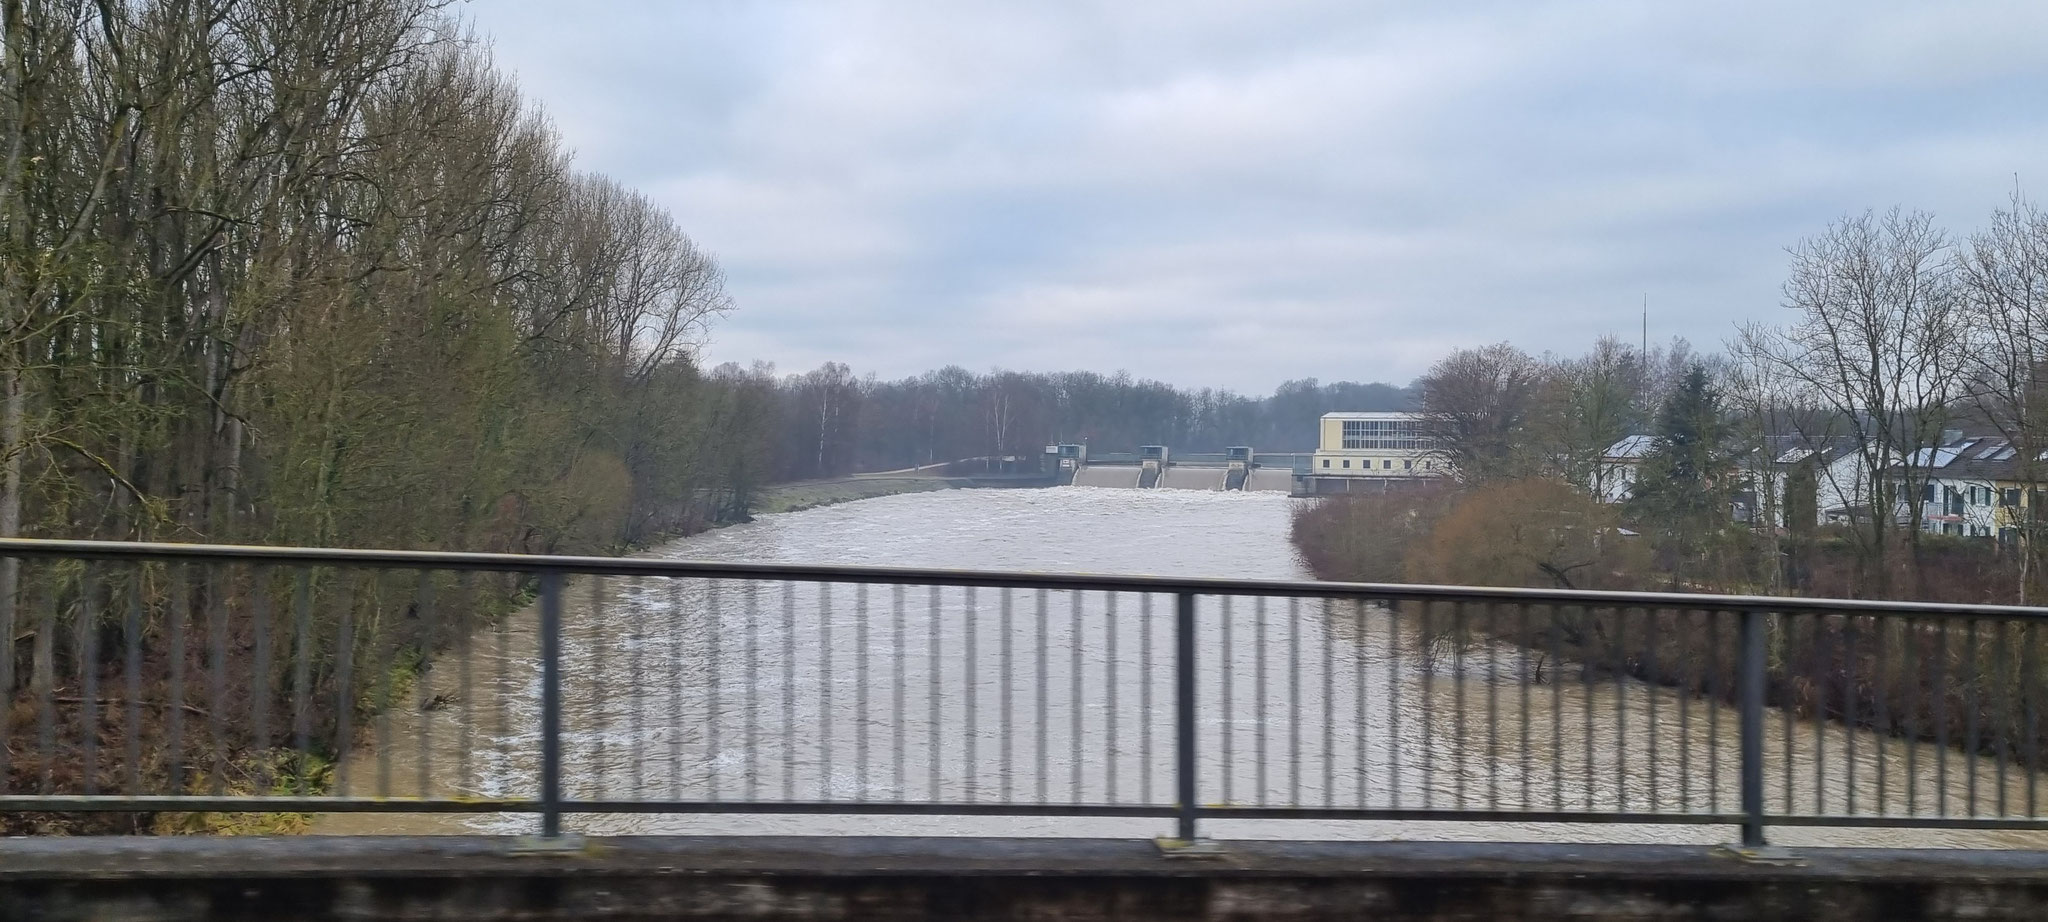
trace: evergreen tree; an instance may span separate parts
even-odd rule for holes
[[[1730,430],[1720,394],[1702,365],[1693,363],[1659,408],[1656,446],[1643,460],[1628,510],[1630,519],[1654,538],[1659,562],[1677,579],[1698,573],[1727,533],[1734,482]]]

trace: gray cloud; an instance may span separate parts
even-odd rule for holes
[[[1328,0],[1263,3],[594,3],[572,14],[558,3],[490,1],[465,8],[505,66],[550,113],[584,166],[649,192],[725,262],[740,310],[717,330],[711,360],[767,358],[792,371],[833,359],[890,377],[953,362],[973,368],[1093,368],[1257,391],[1297,376],[1407,381],[1450,348],[1506,339],[1533,350],[1577,351],[1603,332],[1632,334],[1646,293],[1653,335],[1717,345],[1737,322],[1776,312],[1784,246],[1845,212],[1906,203],[1966,230],[2033,175],[2048,141],[2048,4],[1511,2],[1437,6]]]

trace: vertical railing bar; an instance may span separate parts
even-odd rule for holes
[[[683,800],[684,730],[687,720],[684,710],[683,682],[685,673],[686,639],[704,633],[689,629],[684,581],[680,578],[669,577],[666,584],[669,601],[670,642],[667,659],[668,671],[667,681],[670,718],[668,759],[670,798],[676,801]],[[753,754],[750,750],[750,778],[753,773],[751,765]]]
[[[1764,845],[1763,768],[1764,644],[1764,614],[1754,609],[1744,609],[1741,613],[1740,705],[1741,785],[1741,802],[1744,818],[1741,831],[1742,845],[1754,848]]]
[[[1369,776],[1368,745],[1369,726],[1366,689],[1368,678],[1366,664],[1366,602],[1362,599],[1354,599],[1353,604],[1356,629],[1352,644],[1354,699],[1354,730],[1355,768],[1358,794],[1356,806],[1360,808],[1369,807],[1368,780]]]
[[[592,690],[590,712],[585,719],[598,727],[599,731],[591,735],[586,764],[591,795],[599,799],[606,797],[608,792],[607,738],[610,734],[604,731],[610,697],[607,692],[609,666],[607,652],[610,639],[610,625],[605,597],[606,576],[593,574],[588,577],[589,585],[588,629],[586,635]],[[716,799],[716,783],[708,780],[706,785]]]
[[[1335,807],[1334,696],[1334,619],[1329,616],[1335,603],[1328,599],[1321,599],[1322,615],[1319,619],[1323,685],[1322,692],[1323,765],[1324,769],[1323,787],[1325,808]]]
[[[868,801],[870,749],[868,726],[871,720],[869,694],[869,583],[860,583],[855,585],[855,659],[856,663],[855,742],[856,755],[855,782],[856,801]]]
[[[906,605],[907,587],[901,583],[892,585],[893,685],[891,726],[893,751],[892,788],[899,802],[908,799],[908,782],[906,774],[907,727],[907,687],[906,662],[908,653],[907,642]]]
[[[419,573],[419,583],[415,603],[420,619],[423,637],[416,645],[414,679],[416,690],[417,723],[416,796],[424,799],[432,797],[431,765],[432,761],[431,728],[432,684],[429,680],[430,656],[438,641],[439,625],[432,570],[422,569]]]
[[[127,788],[135,796],[141,792],[141,585],[148,571],[138,564],[129,574],[127,597],[127,650]],[[305,653],[305,573],[302,569],[299,575],[299,658],[295,664],[297,671],[297,706],[299,713],[299,759],[297,773],[300,795],[305,795],[306,760],[310,747],[305,719],[305,664],[311,660]],[[0,656],[0,688],[12,688],[13,656]],[[6,789],[6,756],[0,753],[0,789]],[[5,717],[0,717],[0,752],[6,752]],[[0,625],[0,637],[12,637],[12,625]],[[3,621],[12,621],[12,602],[5,602],[7,611]]]
[[[1583,696],[1582,717],[1584,734],[1583,738],[1582,785],[1584,808],[1589,811],[1595,809],[1593,776],[1595,763],[1594,748],[1594,649],[1595,635],[1591,629],[1583,633],[1579,666]],[[1589,628],[1597,626],[1598,609],[1584,608]]]
[[[1949,751],[1947,666],[1948,648],[1948,619],[1939,617],[1936,649],[1934,659],[1935,679],[1931,691],[1929,704],[1936,725],[1937,747],[1936,758],[1937,790],[1936,794],[1937,814],[1945,817],[1947,813]]]
[[[14,744],[14,728],[11,716],[13,695],[16,683],[12,638],[18,637],[19,594],[26,581],[19,578],[24,561],[17,558],[0,557],[0,568],[13,569],[16,579],[11,593],[0,593],[0,637],[9,638],[8,655],[0,656],[0,692],[10,696],[7,704],[0,707],[0,793],[15,793],[12,782],[14,766],[9,756]],[[131,754],[130,763],[132,786],[139,789],[139,728],[134,713],[139,695],[131,691],[130,698],[131,719],[128,734]],[[139,659],[139,630],[131,632],[131,661]],[[131,688],[136,684],[139,665],[130,670]]]
[[[1387,616],[1387,669],[1388,705],[1386,709],[1389,720],[1388,747],[1389,803],[1390,809],[1400,809],[1402,800],[1401,719],[1405,709],[1401,705],[1400,645],[1399,624],[1403,603],[1395,602],[1383,606]]]
[[[1035,751],[1037,764],[1036,777],[1038,802],[1045,805],[1049,800],[1049,728],[1050,724],[1049,701],[1049,631],[1048,590],[1041,588],[1036,591],[1036,703],[1035,713],[1036,739]]]
[[[1488,789],[1487,802],[1490,810],[1499,810],[1499,734],[1498,730],[1499,668],[1500,643],[1497,605],[1490,603],[1485,608],[1487,624],[1486,636],[1487,650],[1487,785]]]
[[[1561,606],[1554,604],[1548,606],[1549,620],[1546,635],[1551,673],[1550,686],[1552,749],[1552,809],[1561,813],[1564,808],[1564,790],[1563,785],[1565,754],[1563,736],[1564,662],[1562,654],[1562,631],[1560,627]]]
[[[1978,662],[1980,654],[1979,635],[1980,618],[1965,619],[1965,645],[1962,653],[1960,667],[1967,670],[1961,681],[1964,703],[1964,724],[1966,815],[1973,817],[1978,816],[1978,764],[1981,745],[1981,730],[1979,714],[1979,686],[1982,681],[1982,671]]]
[[[1902,637],[1902,682],[1905,699],[1901,713],[1906,727],[1905,737],[1910,745],[1905,746],[1906,768],[1906,814],[1918,814],[1918,751],[1922,742],[1922,732],[1919,695],[1920,650],[1920,633],[1917,619],[1908,617],[1905,622],[1905,631]]]
[[[1683,640],[1679,648],[1688,655],[1682,668],[1683,683],[1678,696],[1680,748],[1679,770],[1680,774],[1679,806],[1681,812],[1693,812],[1693,802],[1690,797],[1692,734],[1690,715],[1690,701],[1700,692],[1703,685],[1695,668],[1697,661],[1692,641],[1698,636],[1699,612],[1687,609],[1673,611],[1675,623],[1681,627]]]
[[[1236,713],[1233,708],[1234,688],[1233,670],[1236,651],[1232,636],[1234,596],[1220,596],[1220,644],[1218,652],[1221,663],[1220,701],[1221,711],[1221,785],[1222,803],[1234,804],[1234,778]]]
[[[35,648],[33,664],[29,670],[29,682],[35,685],[35,740],[37,764],[37,793],[49,793],[57,768],[57,595],[63,589],[55,561],[43,561],[43,599],[36,609],[41,613],[35,632]],[[221,777],[220,734],[213,734],[215,755],[213,759],[213,780],[217,786]],[[214,685],[213,708],[207,716],[207,726],[215,725],[214,713],[220,713],[219,683]],[[12,637],[8,637],[8,656],[13,656]],[[4,693],[12,694],[12,688],[4,688]],[[219,677],[219,669],[212,674]]]
[[[1643,675],[1646,697],[1645,740],[1646,792],[1651,812],[1658,811],[1660,802],[1659,767],[1663,753],[1658,747],[1658,703],[1663,685],[1657,663],[1657,646],[1662,609],[1645,607],[1640,610],[1644,617]]]
[[[1434,806],[1435,729],[1433,711],[1434,676],[1436,665],[1431,639],[1437,606],[1431,602],[1422,602],[1421,616],[1415,638],[1417,663],[1422,672],[1422,690],[1419,717],[1422,757],[1420,766],[1423,808],[1428,809]]]
[[[977,658],[977,624],[979,613],[976,601],[976,587],[969,586],[964,588],[963,658],[962,676],[965,711],[963,794],[968,803],[976,801],[977,765],[978,707],[977,693],[979,682]]]
[[[168,622],[166,643],[169,675],[166,761],[169,774],[169,793],[186,794],[183,735],[184,721],[185,666],[188,657],[185,635],[186,622],[190,614],[189,565],[181,563],[172,566],[165,615]],[[337,745],[338,752],[346,752],[346,742]],[[344,688],[344,706],[350,703]]]
[[[252,666],[250,674],[251,718],[251,747],[259,756],[255,768],[257,793],[272,794],[274,763],[271,758],[272,740],[270,721],[272,682],[271,587],[274,572],[270,566],[258,566],[251,569],[251,594]],[[91,747],[97,734],[91,731],[96,722],[90,718],[92,708],[96,705],[97,688],[87,685],[85,697],[88,718],[84,725],[88,730],[86,742]],[[97,664],[93,649],[81,650],[81,665],[88,668],[87,675],[96,677]],[[94,759],[87,757],[89,794],[97,769]],[[96,628],[81,638],[88,645],[98,636]],[[88,616],[81,621],[89,624],[94,620]]]
[[[1268,707],[1270,699],[1267,678],[1268,669],[1266,643],[1268,630],[1267,599],[1261,595],[1254,600],[1254,705],[1256,709],[1255,732],[1255,760],[1254,767],[1258,805],[1263,806],[1270,802],[1268,782]]]
[[[1532,645],[1530,606],[1526,601],[1517,605],[1518,613],[1517,636],[1519,641],[1516,655],[1519,697],[1520,751],[1520,809],[1534,810],[1532,787],[1533,759],[1531,740],[1531,673],[1530,652]]]
[[[999,604],[1001,639],[1000,653],[1001,665],[1000,705],[1001,709],[1001,746],[1000,759],[1002,767],[1001,798],[1004,803],[1014,802],[1014,690],[1015,682],[1013,648],[1014,644],[1013,587],[1004,586],[1001,592]]]
[[[1724,611],[1712,610],[1703,613],[1708,631],[1708,674],[1711,706],[1707,708],[1708,736],[1708,809],[1710,813],[1719,813],[1720,793],[1719,780],[1723,755],[1718,739],[1720,712],[1728,692],[1720,661],[1722,626],[1726,620]]]
[[[935,803],[941,799],[941,763],[942,741],[941,687],[942,663],[940,658],[941,644],[941,588],[934,585],[928,588],[928,690],[929,750],[928,781],[929,799]]]
[[[1827,617],[1822,615],[1808,615],[1811,671],[1809,686],[1813,690],[1814,776],[1814,815],[1827,815],[1826,796],[1828,786],[1825,780],[1827,696],[1827,677],[1833,666],[1832,633]]]
[[[1784,707],[1782,745],[1783,807],[1786,814],[1794,813],[1794,781],[1795,765],[1793,741],[1799,720],[1795,702],[1787,700]],[[1789,676],[1797,667],[1792,661],[1792,648],[1796,638],[1797,626],[1802,619],[1796,615],[1780,613],[1777,617],[1778,636],[1782,638],[1786,661],[1785,666]]]
[[[1154,803],[1153,792],[1154,763],[1152,741],[1155,719],[1152,700],[1153,696],[1153,593],[1140,593],[1140,632],[1139,679],[1141,721],[1140,736],[1140,802],[1147,804]]]
[[[759,674],[760,634],[760,585],[758,580],[750,579],[743,582],[743,598],[744,616],[747,626],[745,656],[746,686],[746,783],[744,788],[746,800],[758,802],[762,770],[759,763],[759,743],[761,716],[761,694]],[[681,713],[678,705],[675,719],[679,722],[672,736],[677,742],[676,759],[680,762]],[[682,637],[677,636],[674,649],[682,650]],[[680,694],[680,674],[674,684]]]
[[[1879,817],[1890,813],[1888,794],[1887,759],[1888,740],[1896,735],[1891,719],[1888,702],[1892,692],[1889,646],[1890,625],[1889,619],[1873,615],[1870,622],[1873,632],[1875,673],[1872,680],[1872,695],[1879,738],[1873,742],[1875,783]],[[1908,747],[1918,745],[1918,741],[1908,738]]]
[[[562,699],[561,679],[563,578],[559,572],[551,570],[540,574],[540,611],[539,630],[541,678],[540,697],[540,736],[541,754],[539,797],[543,837],[552,839],[561,836],[561,762],[561,721]]]
[[[1300,790],[1301,784],[1301,659],[1299,599],[1291,596],[1288,600],[1289,690],[1289,778],[1290,790],[1288,806],[1298,806],[1302,803]]]
[[[454,635],[458,660],[458,703],[461,710],[457,747],[457,784],[473,787],[472,769],[473,750],[475,743],[474,670],[473,656],[474,650],[475,611],[474,573],[465,569],[456,575],[457,596]]]
[[[2026,777],[2026,815],[2030,817],[2038,816],[2038,780],[2043,767],[2041,762],[2037,689],[2041,664],[2036,623],[2031,619],[2023,623],[2024,639],[2022,643],[2023,657],[2021,687],[2025,717],[2025,732],[2028,755]]]
[[[1453,776],[1454,804],[1457,809],[1465,809],[1467,789],[1466,779],[1467,755],[1469,748],[1466,707],[1466,652],[1468,628],[1466,602],[1457,602],[1452,605],[1452,621],[1451,641],[1453,664],[1452,683],[1453,695],[1453,738],[1449,751]]]
[[[1630,608],[1618,607],[1614,609],[1615,621],[1614,644],[1615,661],[1613,678],[1615,707],[1615,755],[1617,804],[1620,810],[1627,811],[1629,806],[1627,720],[1627,684],[1629,677],[1629,658],[1626,640]]]
[[[311,718],[310,709],[312,648],[310,568],[301,568],[295,573],[293,594],[294,630],[293,655],[293,720],[296,792],[302,797],[308,793],[311,770]],[[134,737],[140,690],[140,590],[137,584],[131,597],[130,624],[130,761],[139,756],[139,741]],[[139,776],[130,779],[139,787]],[[141,574],[139,570],[136,575],[139,584]]]
[[[646,681],[645,667],[646,651],[650,639],[648,630],[649,586],[646,577],[635,576],[628,581],[630,613],[627,628],[629,632],[628,663],[631,703],[630,731],[635,744],[630,772],[631,797],[639,798],[647,795],[644,750],[646,743],[646,699],[651,691]],[[677,710],[671,712],[670,722],[673,729],[680,731],[681,713]],[[671,732],[671,739],[680,734]]]
[[[1197,782],[1197,755],[1196,672],[1195,599],[1192,594],[1183,592],[1176,595],[1175,661],[1176,711],[1176,769],[1177,837],[1184,842],[1196,840],[1199,804]]]
[[[510,702],[515,690],[510,642],[510,617],[501,617],[496,621],[495,632],[496,670],[494,674],[496,734],[493,747],[497,766],[509,779],[511,760],[511,735]],[[519,575],[513,577],[522,587],[528,576]]]
[[[1077,805],[1084,800],[1083,753],[1084,719],[1083,703],[1084,689],[1083,639],[1084,634],[1083,597],[1081,590],[1074,590],[1069,593],[1070,618],[1071,622],[1068,640],[1070,651],[1070,768],[1071,800]]]
[[[1855,680],[1860,650],[1858,624],[1858,616],[1850,615],[1842,618],[1844,633],[1844,660],[1842,698],[1844,714],[1843,723],[1845,730],[1844,759],[1845,773],[1845,810],[1848,815],[1856,815],[1858,763],[1856,752],[1856,739],[1858,735],[1857,708],[1858,688]]]
[[[818,621],[817,644],[819,652],[818,713],[816,734],[819,756],[819,801],[832,800],[833,753],[832,740],[835,730],[833,716],[833,676],[831,627],[833,619],[831,596],[832,583],[827,582],[816,583]],[[714,636],[712,646],[713,696],[717,696],[716,666],[718,641]],[[714,716],[711,726],[712,737],[716,740],[717,722]]]
[[[1962,625],[1962,667],[1969,671],[1962,679],[1962,742],[1964,756],[1964,790],[1968,815],[1976,815],[1976,750],[1982,749],[1982,730],[1976,716],[1976,688],[1985,678],[1977,663],[1976,627],[1979,619],[1966,619]]]
[[[1118,595],[1115,591],[1104,592],[1107,619],[1105,626],[1105,743],[1104,747],[1105,803],[1117,804],[1117,781],[1120,748],[1117,727],[1118,705],[1117,654],[1117,640],[1121,625],[1118,615]]]
[[[795,797],[796,773],[796,750],[800,736],[796,723],[795,708],[797,685],[795,669],[796,649],[795,582],[785,580],[781,582],[782,610],[782,658],[783,672],[780,701],[782,713],[783,745],[782,797],[784,801],[793,801]]]
[[[350,755],[353,745],[353,718],[356,707],[353,670],[355,649],[354,608],[354,574],[345,570],[338,573],[336,606],[338,610],[336,684],[337,703],[335,757],[334,766],[337,794],[348,797],[351,782]]]
[[[1993,623],[1994,638],[1992,650],[1996,657],[1995,666],[1997,677],[1994,681],[1995,703],[1993,742],[1995,757],[1997,789],[1995,803],[1997,815],[2008,816],[2008,780],[2009,742],[2011,738],[2011,673],[2009,653],[2009,629],[2007,620],[2000,619]]]
[[[225,723],[227,704],[226,698],[227,644],[227,587],[223,586],[223,564],[206,567],[206,601],[209,636],[208,641],[208,681],[211,704],[207,719],[209,742],[213,755],[210,788],[215,797],[225,793],[228,752]]]
[[[391,725],[396,676],[401,640],[386,622],[385,609],[386,594],[395,575],[389,571],[377,571],[373,577],[372,617],[369,626],[369,640],[373,657],[371,662],[377,689],[375,722],[377,775],[377,797],[384,798],[391,797],[392,759]]]
[[[98,776],[99,772],[98,743],[100,732],[98,712],[99,680],[97,655],[98,625],[102,607],[92,577],[103,569],[87,561],[82,568],[79,583],[79,613],[74,622],[77,649],[76,656],[81,693],[78,725],[81,751],[81,780],[83,793],[90,795],[98,793]],[[103,574],[97,587],[106,588]],[[259,776],[265,771],[259,766]],[[267,750],[267,741],[261,748]]]

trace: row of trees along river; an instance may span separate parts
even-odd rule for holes
[[[696,350],[731,303],[718,263],[648,197],[578,168],[542,113],[493,65],[487,49],[435,0],[52,1],[6,8],[0,60],[0,535],[543,552],[607,552],[742,517],[762,483],[993,454],[1031,454],[1050,439],[1215,447],[1238,442],[1306,448],[1325,409],[1404,406],[1410,395],[1397,386],[1292,383],[1264,400],[1093,374],[973,374],[953,368],[898,382],[858,378],[842,364],[783,378],[768,366],[702,368]],[[69,571],[32,574],[0,561],[0,599],[56,606],[54,638],[6,610],[11,707],[26,717],[34,689],[75,695],[82,676],[119,669],[119,616]],[[251,689],[247,651],[258,594],[284,599],[285,586],[192,580],[150,569],[101,588],[143,599],[145,695],[159,698],[175,673],[200,682],[204,652],[168,645],[172,620],[217,609],[228,622],[231,686]],[[363,618],[362,650],[402,647],[392,669],[422,669],[445,637],[406,634],[404,619]],[[52,767],[16,733],[8,737],[8,790]],[[314,652],[319,702],[338,701],[330,650]],[[72,782],[107,771],[59,750],[54,775]],[[343,586],[326,579],[313,587],[325,637]],[[84,634],[105,635],[92,662],[55,640]],[[152,735],[147,761],[152,785],[172,771]],[[501,611],[522,587],[505,585],[475,604]],[[279,740],[258,741],[234,757],[252,759]],[[390,601],[367,591],[353,604],[366,610]]]

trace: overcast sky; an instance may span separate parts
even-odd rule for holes
[[[525,90],[549,112],[581,166],[649,193],[725,265],[738,310],[715,330],[709,361],[766,359],[791,372],[834,359],[889,378],[937,367],[1124,370],[1181,384],[1261,392],[1288,378],[1408,381],[1450,349],[1506,340],[1531,351],[1577,352],[1604,332],[1636,339],[1645,295],[1653,341],[1679,335],[1716,348],[1739,321],[1778,314],[1786,246],[1844,213],[1904,203],[1965,232],[2020,187],[2040,197],[2048,179],[2048,2],[1516,2],[1438,4],[1352,0],[802,3],[473,0],[462,8]]]

